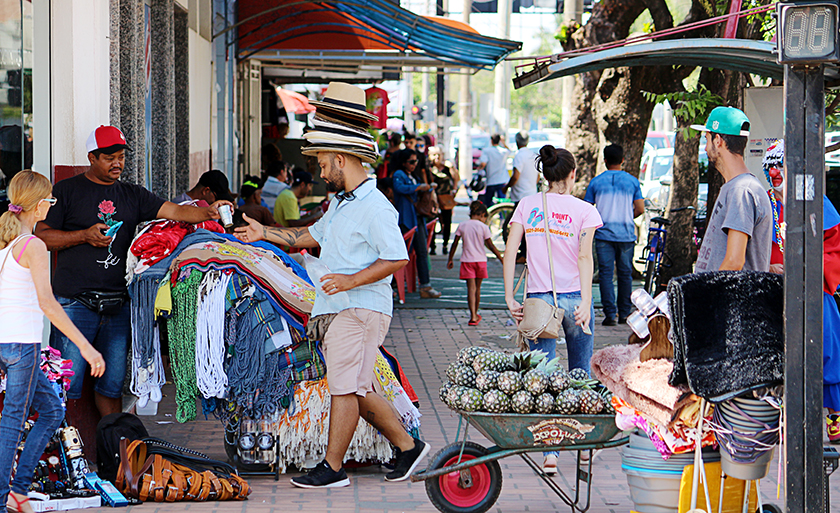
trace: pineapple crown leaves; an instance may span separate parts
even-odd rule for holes
[[[514,369],[519,372],[526,372],[547,358],[547,354],[545,352],[538,350],[516,353],[510,357]]]
[[[596,379],[588,378],[590,379],[577,380],[571,377],[571,383],[572,387],[581,390],[594,390],[601,383]]]
[[[556,357],[550,360],[546,358],[539,362],[535,369],[545,372],[548,375],[550,375],[558,369],[560,365],[560,357]]]

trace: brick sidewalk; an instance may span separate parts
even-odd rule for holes
[[[445,376],[445,369],[461,347],[476,344],[508,349],[513,328],[506,325],[508,314],[504,310],[483,311],[484,319],[479,327],[467,327],[468,315],[466,310],[440,309],[419,310],[396,310],[385,346],[396,354],[420,399],[422,414],[422,437],[432,445],[432,454],[454,440],[458,419],[438,398],[438,389]],[[254,490],[249,501],[241,503],[207,503],[149,504],[141,507],[145,513],[187,511],[198,513],[224,511],[239,511],[243,513],[275,513],[298,511],[340,513],[347,512],[437,512],[427,497],[423,483],[386,483],[383,479],[385,471],[375,466],[348,471],[352,483],[351,487],[328,490],[303,490],[293,487],[287,480],[297,474],[286,474],[276,483],[271,477],[250,477],[249,481]],[[568,507],[517,457],[500,460],[504,481],[500,498],[491,511],[503,513],[568,511]],[[174,422],[174,389],[169,385],[165,388],[166,396],[156,417],[142,417],[151,434],[221,459],[225,458],[222,425],[215,419],[199,420],[183,425]],[[592,508],[593,513],[628,513],[632,506],[625,476],[622,472],[618,449],[611,449],[600,452],[593,463]],[[607,328],[600,326],[601,317],[595,320],[596,348],[624,342],[630,331],[626,326]],[[561,475],[556,478],[566,490],[569,486],[563,475],[572,475],[574,452],[561,453],[559,464]],[[776,463],[761,488],[766,501],[781,504],[775,498]],[[840,489],[832,485],[832,511],[840,511]],[[484,446],[492,445],[472,428],[469,438]],[[558,355],[566,359],[563,345],[558,347]]]

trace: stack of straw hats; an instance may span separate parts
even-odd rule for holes
[[[331,82],[322,101],[310,101],[312,105],[317,106],[313,123],[314,127],[306,132],[303,137],[309,144],[302,149],[302,154],[315,157],[320,152],[346,153],[359,157],[363,162],[372,163],[379,157],[376,141],[368,131],[370,122],[379,118],[368,113],[365,106],[365,92],[356,86],[339,82]]]

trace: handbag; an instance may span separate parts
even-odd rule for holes
[[[557,306],[556,289],[551,244],[549,235],[548,216],[546,193],[542,193],[544,213],[544,223],[552,287],[553,306],[538,298],[527,298],[527,267],[523,272],[514,290],[514,296],[520,284],[524,278],[526,283],[524,294],[526,298],[523,304],[524,316],[517,328],[517,347],[522,350],[528,350],[528,340],[533,340],[537,338],[557,338],[562,330],[562,322],[566,312]]]
[[[246,481],[237,475],[233,467],[226,463],[213,460],[199,453],[178,447],[158,439],[150,438],[129,442],[123,437],[120,442],[120,463],[115,485],[118,489],[126,495],[142,501],[171,502],[189,500],[204,501],[245,500],[252,490]]]
[[[416,212],[419,215],[428,218],[436,217],[439,213],[439,210],[437,202],[437,198],[434,190],[431,190],[418,193],[418,199],[415,204]]]

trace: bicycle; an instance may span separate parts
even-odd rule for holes
[[[649,227],[648,242],[643,251],[643,255],[637,262],[645,265],[645,269],[642,273],[645,279],[644,288],[651,296],[655,296],[658,291],[659,287],[658,279],[663,266],[670,267],[672,261],[665,251],[667,239],[667,227],[672,223],[669,219],[658,216],[649,220]],[[694,206],[687,206],[669,210],[673,213],[688,210],[695,210]],[[651,209],[651,210],[664,213],[662,209]]]
[[[493,243],[504,252],[508,233],[507,222],[514,212],[514,205],[513,201],[507,198],[500,198],[493,198],[494,205],[489,208],[486,223],[490,229]],[[501,243],[501,248],[498,244]]]

